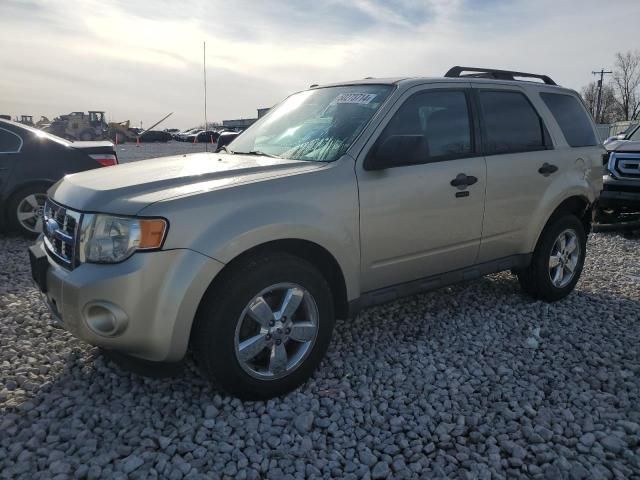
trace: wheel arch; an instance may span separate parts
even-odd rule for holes
[[[592,210],[593,204],[586,195],[574,194],[560,201],[547,218],[541,228],[538,229],[536,240],[532,248],[535,248],[539,243],[545,228],[554,220],[561,215],[569,213],[573,214],[579,218],[584,227],[586,236],[590,233],[592,220]]]
[[[348,305],[347,286],[344,274],[336,258],[326,248],[312,241],[295,238],[287,238],[268,241],[252,247],[240,253],[230,260],[212,281],[208,288],[207,292],[215,288],[217,284],[224,281],[226,275],[240,263],[251,256],[264,255],[271,253],[287,253],[305,260],[319,270],[326,280],[331,290],[335,311],[337,318],[348,318]],[[205,292],[201,303],[207,295]]]

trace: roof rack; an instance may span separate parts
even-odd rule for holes
[[[454,78],[464,77],[485,78],[504,80],[517,80],[513,77],[519,77],[536,78],[541,80],[548,85],[557,85],[549,76],[545,75],[536,74],[504,70],[470,67],[454,66],[446,72],[445,77]],[[463,72],[474,72],[462,75]]]

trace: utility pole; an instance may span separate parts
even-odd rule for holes
[[[613,71],[606,71],[602,67],[600,71],[592,71],[592,75],[601,75],[597,83],[598,87],[597,102],[596,111],[596,115],[595,117],[596,123],[600,123],[601,118],[601,102],[602,98],[603,80],[605,74],[611,74]]]

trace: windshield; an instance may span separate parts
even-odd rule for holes
[[[627,139],[633,141],[640,141],[640,125],[638,125],[635,129],[634,131],[632,127],[631,133],[630,131],[627,138]]]
[[[232,142],[230,151],[234,153],[252,153],[289,159],[319,161],[333,161],[343,155],[388,96],[393,87],[389,85],[354,85],[311,89],[290,96]]]

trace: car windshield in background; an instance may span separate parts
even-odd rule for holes
[[[313,89],[300,92],[289,97],[234,141],[231,149],[233,153],[264,155],[290,159],[316,161],[334,161],[344,154],[388,96],[393,87],[388,85],[354,85]]]

